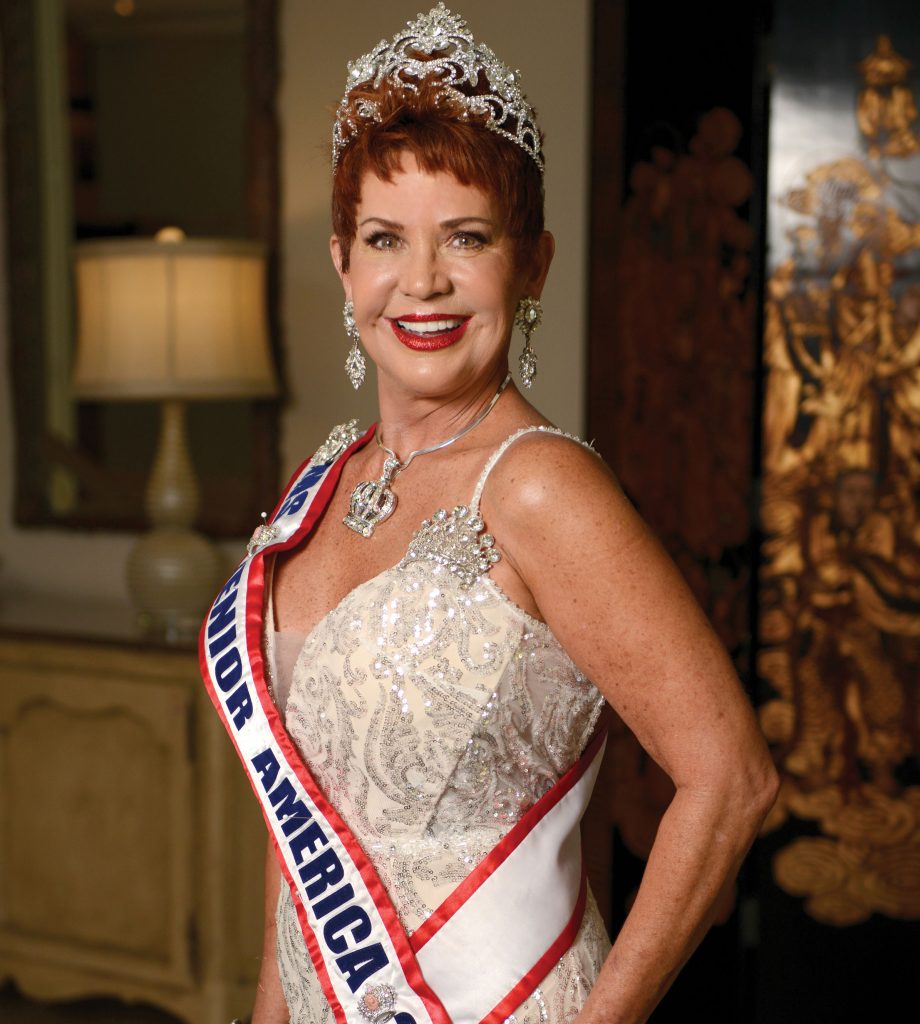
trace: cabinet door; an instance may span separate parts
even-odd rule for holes
[[[152,983],[183,989],[194,983],[190,928],[194,794],[189,747],[194,715],[193,692],[185,682],[189,658],[164,659],[152,667],[149,654],[65,645],[29,645],[2,659],[3,685],[0,694],[0,950],[16,967],[14,972],[29,989],[50,997],[66,995],[87,987],[74,979],[96,976],[124,982],[124,988]]]

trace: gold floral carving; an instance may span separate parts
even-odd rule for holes
[[[857,118],[867,153],[814,167],[779,201],[800,220],[788,233],[792,255],[774,269],[766,291],[764,348],[768,373],[763,418],[763,557],[759,672],[775,693],[760,709],[761,724],[774,749],[783,779],[780,797],[765,827],[769,832],[792,818],[815,823],[821,835],[795,838],[774,857],[774,877],[783,890],[805,899],[806,912],[820,921],[841,926],[861,922],[874,913],[905,919],[920,919],[920,720],[920,515],[920,224],[909,218],[920,197],[917,163],[916,104],[905,79],[910,66],[883,36],[860,67],[865,85],[857,101]]]

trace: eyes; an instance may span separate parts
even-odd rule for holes
[[[473,252],[483,250],[489,243],[490,239],[484,232],[468,231],[456,231],[447,237],[446,244],[448,248],[458,251],[468,251]],[[364,239],[366,245],[379,251],[396,251],[405,246],[405,240],[396,233],[389,231],[375,231]]]
[[[365,243],[372,248],[384,251],[398,249],[399,240],[397,236],[388,232],[374,232],[365,239]]]
[[[488,243],[489,240],[485,234],[480,232],[466,231],[468,232],[459,232],[452,236],[451,242],[455,248],[476,250],[484,248]]]

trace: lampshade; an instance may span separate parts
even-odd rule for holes
[[[277,388],[269,352],[265,305],[265,263],[263,247],[254,242],[208,239],[186,240],[176,231],[166,240],[105,240],[80,243],[75,248],[77,308],[77,351],[73,386],[76,397],[105,400],[250,398],[275,394]]]

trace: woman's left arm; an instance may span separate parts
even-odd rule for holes
[[[502,552],[533,595],[543,617],[580,669],[591,679],[676,786],[676,794],[662,820],[637,897],[579,1019],[578,1024],[645,1021],[710,925],[717,897],[734,876],[776,795],[776,774],[750,706],[726,654],[673,563],[638,516],[607,469],[593,454],[546,436],[512,447],[496,468],[484,506],[485,518],[501,529]]]

